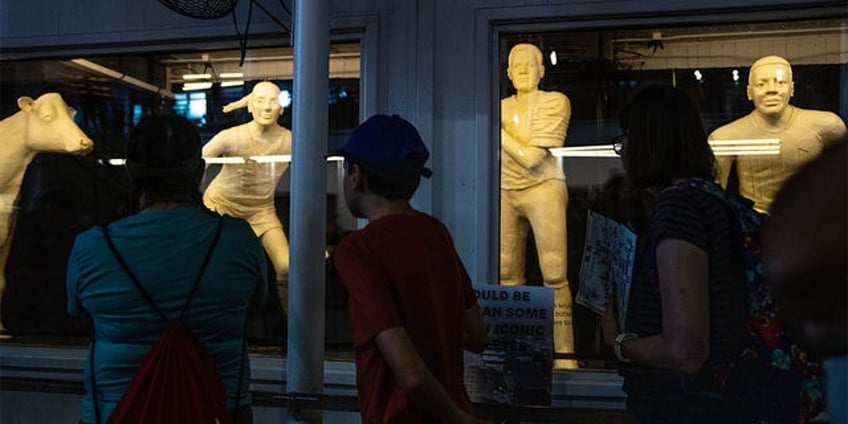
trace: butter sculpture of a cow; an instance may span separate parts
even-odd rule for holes
[[[94,144],[73,121],[73,112],[58,93],[46,93],[34,100],[25,96],[16,100],[20,111],[0,121],[0,335],[9,337],[3,325],[2,304],[2,296],[6,287],[5,267],[11,248],[18,197],[24,175],[28,165],[39,152],[48,152],[78,154],[86,154],[92,150]]]

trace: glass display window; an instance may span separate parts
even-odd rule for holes
[[[504,285],[538,285],[555,289],[554,325],[555,369],[593,369],[614,367],[614,356],[600,343],[599,314],[578,301],[589,211],[611,213],[615,193],[620,187],[623,168],[619,156],[623,134],[617,118],[620,111],[634,91],[653,83],[672,84],[688,93],[698,105],[719,166],[719,179],[731,190],[755,199],[767,213],[767,200],[791,171],[820,152],[822,147],[837,140],[848,117],[848,54],[844,19],[829,19],[708,25],[640,26],[583,30],[556,30],[556,24],[544,24],[545,31],[506,31],[498,33],[496,81],[500,127],[499,235],[499,284]],[[785,59],[788,75],[779,76],[795,86],[787,96],[789,114],[803,110],[822,111],[815,119],[803,115],[797,120],[811,136],[782,132],[727,130],[762,107],[756,93],[763,77],[759,63]],[[767,174],[779,174],[774,181],[755,180],[753,167]]]
[[[10,156],[0,162],[7,192],[2,194],[4,240],[6,287],[2,294],[2,321],[6,328],[4,343],[86,345],[92,327],[86,318],[71,318],[66,311],[65,277],[67,260],[76,235],[92,226],[103,225],[132,213],[138,206],[123,165],[126,139],[131,129],[145,115],[158,111],[171,111],[195,122],[209,158],[201,189],[206,192],[227,167],[236,175],[243,169],[257,168],[270,195],[285,235],[289,233],[289,218],[291,143],[277,151],[212,151],[213,140],[222,140],[224,131],[254,120],[244,103],[258,85],[270,86],[283,110],[276,123],[288,132],[292,126],[293,107],[292,50],[289,46],[248,49],[241,65],[240,50],[182,51],[165,53],[0,61],[0,117],[7,119],[20,111],[24,97],[69,112],[57,113],[65,132],[81,131],[90,144],[88,150],[40,144],[24,146],[36,153],[13,161]],[[359,43],[334,43],[330,49],[330,76],[326,101],[329,113],[328,152],[338,148],[358,123],[360,104]],[[249,337],[256,352],[277,356],[285,344],[286,318],[273,273],[276,252],[268,252],[270,293],[263,313],[249,327]],[[343,233],[355,229],[356,222],[346,209],[341,191],[341,163],[332,157],[327,163],[327,234],[323,236],[330,252]],[[327,267],[327,344],[350,343],[350,336],[346,320],[346,294],[334,273]],[[234,197],[249,187],[239,185],[232,187]],[[28,140],[8,140],[25,144]]]

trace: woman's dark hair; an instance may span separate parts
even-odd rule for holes
[[[199,203],[198,187],[204,168],[204,163],[201,157],[201,146],[199,133],[194,124],[186,118],[171,114],[153,114],[143,118],[130,133],[126,149],[126,167],[135,188],[150,198],[167,198],[188,194]]]
[[[696,177],[715,179],[715,158],[707,140],[699,111],[692,99],[683,91],[668,85],[649,85],[638,91],[621,112],[620,121],[622,129],[627,135],[627,142],[623,157],[623,163],[628,177],[635,188],[660,187],[670,185],[675,178]]]

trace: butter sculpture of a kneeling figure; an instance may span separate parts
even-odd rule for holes
[[[39,152],[65,153],[81,155],[86,154],[93,149],[94,143],[75,123],[73,119],[74,112],[58,93],[46,93],[35,99],[25,96],[18,98],[17,103],[20,110],[14,114],[0,121],[0,305],[6,286],[5,268],[11,247],[18,199],[24,175],[29,164]],[[3,324],[2,307],[0,306],[0,337],[10,337]]]

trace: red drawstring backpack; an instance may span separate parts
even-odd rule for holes
[[[246,345],[243,340],[242,363],[234,411],[229,415],[226,410],[226,398],[224,385],[220,377],[215,361],[188,326],[186,316],[195,293],[220,236],[224,219],[220,219],[214,238],[178,319],[169,320],[153,301],[149,293],[144,289],[117,250],[109,235],[107,227],[102,229],[109,247],[136,287],[164,323],[162,334],[142,360],[139,368],[109,418],[107,424],[155,423],[159,424],[192,423],[229,424],[233,422],[238,411]],[[97,424],[101,423],[100,409],[97,399],[94,362],[94,340],[91,345],[90,367],[91,383],[94,408]]]

